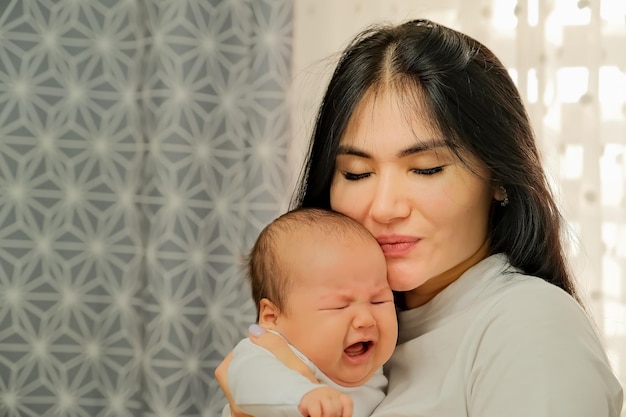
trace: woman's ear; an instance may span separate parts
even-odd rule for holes
[[[273,302],[266,298],[262,298],[260,302],[259,311],[259,325],[267,329],[273,329],[276,327],[278,319],[280,315],[280,310]]]
[[[508,194],[506,188],[502,185],[500,185],[495,188],[494,193],[494,199],[499,202],[501,206],[505,206],[509,204],[509,199]]]

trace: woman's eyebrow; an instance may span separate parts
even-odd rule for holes
[[[396,154],[398,158],[406,157],[407,156],[422,152],[434,150],[434,149],[447,146],[443,140],[434,140],[426,142],[420,143],[402,150]]]
[[[417,144],[401,150],[395,155],[399,158],[401,158],[418,153],[432,150],[436,148],[443,147],[447,146],[443,140],[434,140],[426,142]],[[364,158],[371,158],[371,155],[361,150],[351,146],[340,145],[337,151],[337,155],[351,155]]]
[[[365,152],[358,149],[350,146],[340,145],[337,151],[337,155],[351,155],[360,157],[365,158],[371,158],[371,156]]]

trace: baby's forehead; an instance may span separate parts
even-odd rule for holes
[[[310,244],[311,248],[315,248],[317,243],[323,243],[327,245],[335,245],[339,247],[347,245],[361,245],[365,246],[373,244],[376,244],[374,237],[365,229],[358,225],[349,225],[337,223],[333,224],[308,224],[301,227],[290,230],[283,241],[288,244]]]
[[[334,277],[330,280],[342,281],[340,277],[380,275],[382,282],[386,283],[386,265],[384,256],[378,243],[373,236],[355,233],[328,235],[315,231],[309,234],[303,234],[289,242],[286,241],[281,252],[281,261],[285,277],[293,283],[305,284],[310,287],[324,287],[333,286],[340,283],[322,279],[321,274],[325,277]],[[369,278],[367,282],[373,282]]]

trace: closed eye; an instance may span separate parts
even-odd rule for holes
[[[439,167],[430,168],[426,169],[412,169],[413,172],[420,175],[432,175],[440,172],[443,171],[443,166],[439,166]]]
[[[342,310],[348,308],[348,305],[340,305],[342,306],[338,306],[322,308],[320,309],[326,311]]]
[[[357,174],[348,172],[344,172],[342,173],[345,179],[349,181],[355,181],[360,180],[366,178],[370,176],[370,173],[365,173]]]

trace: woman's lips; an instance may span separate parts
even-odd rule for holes
[[[377,238],[377,240],[386,257],[399,257],[403,256],[412,250],[416,245],[420,239],[414,237],[398,236],[382,236]]]

